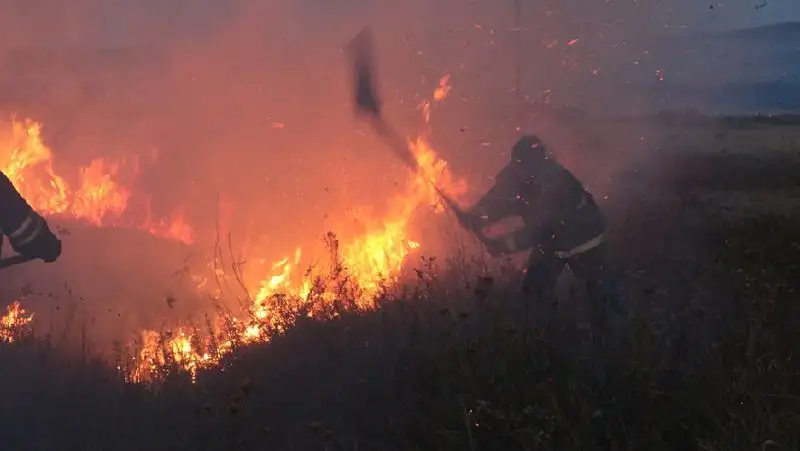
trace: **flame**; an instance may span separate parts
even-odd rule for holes
[[[193,232],[181,215],[165,220],[153,220],[148,212],[144,221],[132,221],[125,218],[132,192],[117,181],[123,167],[132,167],[135,173],[138,168],[138,159],[128,166],[125,160],[112,161],[104,158],[95,158],[88,166],[77,169],[77,184],[73,187],[54,170],[52,152],[44,143],[41,134],[41,124],[30,120],[21,121],[13,120],[0,123],[0,168],[30,205],[42,215],[60,217],[81,221],[97,226],[137,227],[161,237],[192,243],[194,239]]]
[[[431,100],[423,101],[419,106],[424,122],[423,130],[415,139],[408,142],[418,164],[417,173],[410,173],[402,192],[389,200],[387,212],[380,220],[369,214],[370,207],[352,209],[359,213],[357,219],[364,231],[341,242],[331,243],[356,291],[354,295],[357,310],[368,310],[376,307],[376,298],[386,284],[395,281],[409,255],[421,247],[420,243],[412,239],[410,228],[413,213],[422,205],[438,205],[435,211],[442,212],[434,185],[450,196],[457,198],[466,192],[466,184],[453,176],[444,160],[440,159],[429,142],[432,102],[444,101],[450,90],[449,75],[444,75],[434,93]],[[234,319],[226,327],[234,332],[225,338],[218,332],[211,332],[211,339],[199,340],[197,331],[189,327],[174,329],[165,336],[154,331],[145,331],[142,336],[143,343],[136,357],[133,370],[129,372],[129,381],[140,382],[150,379],[166,365],[176,366],[195,377],[199,368],[215,366],[224,355],[239,346],[268,341],[273,334],[283,332],[289,326],[280,312],[288,308],[300,311],[307,306],[306,316],[314,317],[320,308],[307,302],[312,295],[331,304],[336,301],[338,287],[325,285],[323,281],[315,280],[310,270],[302,270],[304,252],[298,247],[292,255],[288,255],[270,265],[268,274],[254,278],[249,319],[244,321]],[[335,241],[335,237],[329,234],[328,241]]]
[[[409,252],[421,246],[409,237],[409,226],[414,212],[419,206],[437,204],[438,197],[434,185],[452,197],[458,197],[466,192],[466,184],[462,181],[457,181],[450,172],[445,161],[440,159],[429,143],[430,127],[431,101],[426,100],[419,105],[424,121],[423,130],[415,140],[408,142],[418,164],[417,172],[409,176],[404,192],[389,200],[388,214],[381,219],[373,219],[366,215],[359,215],[358,220],[367,232],[351,239],[339,248],[341,259],[344,263],[351,278],[357,281],[361,292],[359,299],[359,308],[370,308],[382,282],[390,281],[400,271]],[[287,281],[300,262],[301,250],[297,249],[293,261],[286,258],[275,264],[276,274],[262,280],[255,301],[257,311],[266,299],[280,291],[302,298],[308,295],[310,288],[309,278],[305,278],[301,283]],[[445,100],[451,88],[449,74],[441,78],[432,98],[437,102]],[[368,212],[370,208],[361,208],[354,211]]]
[[[184,371],[194,378],[198,370],[218,365],[223,357],[237,347],[267,340],[288,328],[285,311],[302,312],[311,317],[320,314],[325,307],[309,302],[312,297],[329,307],[336,303],[341,287],[315,276],[311,269],[303,270],[303,249],[297,248],[293,253],[271,264],[259,274],[259,268],[249,269],[242,282],[251,294],[246,318],[238,319],[228,314],[220,314],[208,322],[208,333],[203,334],[193,326],[171,328],[165,331],[144,330],[137,337],[133,359],[118,366],[130,382],[142,382],[154,379],[169,369]],[[340,242],[332,235],[328,235],[328,245],[337,257],[333,270],[346,273],[355,304],[351,308],[367,310],[376,308],[376,300],[385,284],[395,282],[409,255],[423,246],[413,238],[411,223],[414,212],[421,206],[435,206],[434,212],[444,211],[438,200],[436,188],[456,199],[466,192],[466,183],[455,178],[430,144],[430,119],[433,103],[445,100],[450,90],[449,74],[441,78],[430,100],[423,101],[419,106],[424,124],[418,136],[408,142],[418,164],[417,171],[409,174],[402,191],[389,200],[386,212],[378,217],[367,207],[354,209],[362,233],[352,233]],[[131,192],[116,181],[124,163],[98,159],[79,171],[80,185],[74,190],[53,169],[51,151],[42,143],[39,124],[28,121],[23,123],[14,121],[9,127],[0,128],[0,166],[31,205],[44,214],[66,216],[83,220],[96,225],[117,225],[128,207]],[[192,228],[178,215],[169,221],[155,221],[150,218],[136,226],[155,234],[191,242]],[[12,322],[25,312],[16,305]],[[198,277],[201,286],[207,283],[207,278]]]
[[[29,314],[23,309],[18,301],[14,301],[11,305],[7,307],[7,314],[0,318],[0,342],[12,343],[18,340],[27,330],[30,326],[33,320],[33,313]]]

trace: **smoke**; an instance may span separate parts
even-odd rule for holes
[[[592,136],[591,127],[542,115],[515,116],[515,46],[519,43],[520,95],[531,100],[571,106],[600,115],[638,114],[653,107],[652,87],[681,60],[669,45],[653,46],[656,36],[700,30],[710,15],[708,5],[685,1],[522,1],[518,25],[512,1],[482,0],[341,0],[196,0],[146,1],[92,0],[32,2],[14,1],[0,3],[0,55],[4,62],[0,106],[6,112],[41,120],[60,167],[75,167],[97,156],[156,156],[140,169],[135,192],[149,194],[155,214],[165,216],[181,207],[198,233],[197,249],[211,249],[220,220],[230,227],[233,254],[256,248],[267,259],[291,254],[295,246],[316,244],[323,233],[341,224],[351,206],[367,205],[379,210],[408,174],[362,124],[353,119],[342,47],[362,26],[371,25],[377,38],[381,79],[388,117],[411,136],[419,130],[418,102],[429,95],[442,75],[451,73],[454,89],[450,99],[433,111],[434,147],[470,185],[473,198],[488,186],[495,171],[507,160],[506,151],[521,131],[537,132],[579,173],[599,185],[627,165],[647,130],[625,128],[625,136]],[[170,271],[162,264],[136,270],[127,266],[109,279],[135,272],[163,282]],[[67,253],[89,253],[95,245],[87,231],[81,240],[66,238]],[[165,244],[162,258],[178,265],[188,251]],[[120,242],[104,250],[119,257],[129,252],[130,243]],[[86,269],[76,267],[63,270],[72,276]]]

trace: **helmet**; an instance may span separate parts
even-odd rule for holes
[[[512,163],[529,164],[537,166],[541,164],[551,156],[542,141],[536,136],[531,134],[522,136],[513,146],[511,155]]]

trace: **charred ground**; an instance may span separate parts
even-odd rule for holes
[[[111,368],[84,355],[64,355],[46,337],[0,347],[3,372],[1,430],[7,449],[207,450],[220,449],[523,449],[693,449],[716,450],[797,449],[800,426],[800,367],[792,347],[800,337],[797,305],[800,217],[797,201],[799,158],[796,150],[800,129],[796,124],[719,120],[702,126],[670,125],[678,138],[665,148],[659,178],[646,172],[621,176],[614,189],[631,194],[611,210],[614,250],[634,316],[625,345],[606,356],[592,353],[588,334],[575,319],[575,299],[566,299],[545,322],[539,319],[551,306],[531,306],[500,282],[454,272],[445,263],[419,262],[420,286],[386,300],[384,307],[368,315],[347,314],[330,322],[303,321],[269,344],[246,347],[229,356],[224,369],[201,373],[195,386],[178,373],[154,389],[122,383]]]

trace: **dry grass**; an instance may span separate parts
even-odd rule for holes
[[[717,187],[718,177],[675,179],[684,203],[652,200],[615,219],[615,252],[633,315],[619,347],[598,347],[579,319],[575,301],[557,306],[530,304],[502,279],[476,278],[460,269],[432,261],[419,265],[419,282],[406,290],[390,290],[376,311],[366,314],[335,313],[329,320],[307,320],[300,311],[286,312],[291,328],[268,344],[245,347],[226,357],[223,369],[201,371],[194,386],[182,373],[166,373],[161,384],[151,388],[125,384],[114,370],[87,355],[65,357],[46,340],[27,338],[20,343],[0,346],[3,410],[0,429],[6,450],[128,450],[373,450],[588,450],[593,449],[741,451],[800,448],[800,363],[793,348],[800,338],[800,312],[797,305],[800,217],[792,215],[761,215],[733,222],[712,213],[688,194]],[[745,170],[720,179],[739,181],[738,195],[753,188]],[[760,189],[781,193],[783,186]]]

